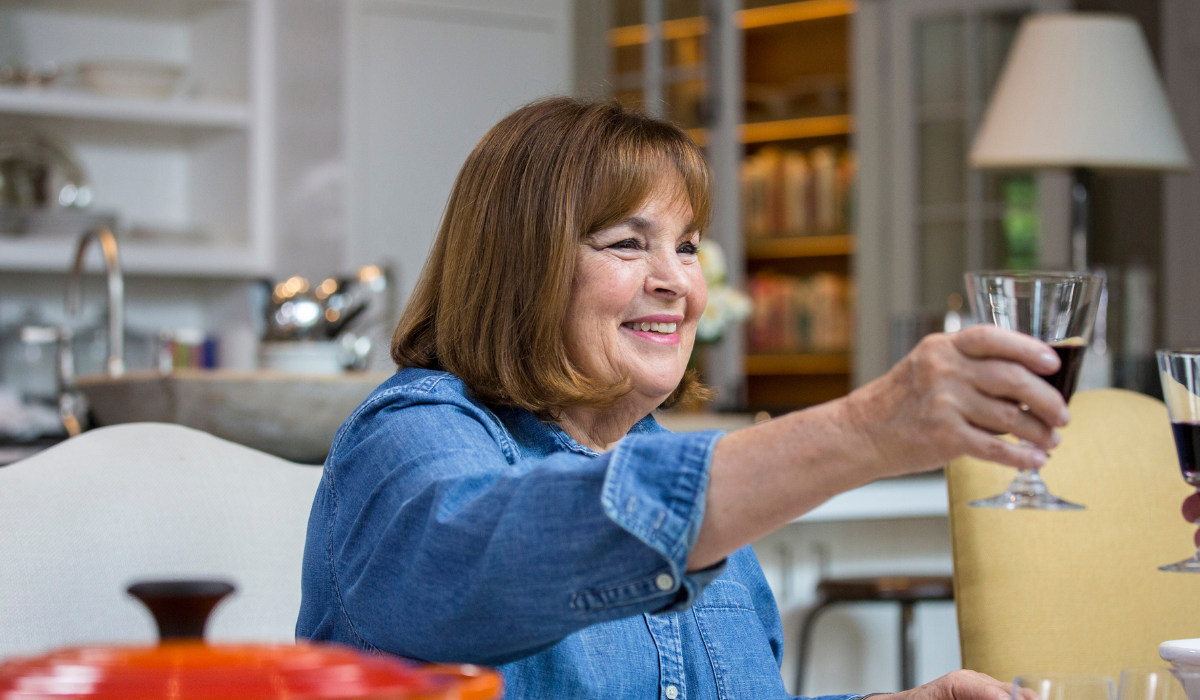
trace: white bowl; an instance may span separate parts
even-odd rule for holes
[[[1177,667],[1188,668],[1200,670],[1200,638],[1165,641],[1160,644],[1159,651],[1162,659]]]
[[[1160,657],[1172,664],[1172,671],[1182,684],[1189,700],[1200,700],[1200,639],[1183,639],[1163,642],[1159,647]]]

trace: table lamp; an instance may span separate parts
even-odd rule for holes
[[[1071,259],[1075,271],[1087,270],[1088,216],[1092,168],[1163,170],[1185,170],[1190,163],[1141,29],[1131,17],[1117,14],[1068,12],[1031,15],[1023,21],[969,154],[970,165],[980,168],[1018,168],[1067,167],[1073,169]]]

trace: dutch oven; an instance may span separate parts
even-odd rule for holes
[[[0,664],[0,700],[334,700],[495,700],[502,695],[502,678],[493,671],[470,665],[419,666],[395,657],[366,653],[333,644],[303,643],[292,645],[242,644],[205,644],[202,634],[210,611],[235,587],[222,581],[163,581],[134,584],[127,590],[149,608],[157,623],[160,639],[158,646],[101,646],[64,649],[41,657],[14,659]]]

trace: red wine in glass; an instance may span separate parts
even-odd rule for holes
[[[1200,423],[1194,422],[1173,422],[1172,428],[1182,475],[1187,483],[1193,486],[1200,487]]]
[[[1168,350],[1160,349],[1156,353],[1164,397],[1172,427],[1181,474],[1187,483],[1200,491],[1200,350]],[[1185,560],[1159,567],[1159,571],[1200,573],[1200,549],[1195,555]]]
[[[1086,345],[1082,339],[1076,337],[1050,344],[1060,359],[1060,369],[1053,374],[1044,377],[1062,396],[1065,402],[1069,402],[1078,384],[1079,377],[1086,351]]]

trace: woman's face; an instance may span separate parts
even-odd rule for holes
[[[636,393],[661,401],[673,391],[683,376],[693,345],[697,323],[706,305],[707,293],[697,256],[700,232],[691,229],[692,211],[680,178],[676,177],[657,189],[625,220],[585,237],[579,244],[574,286],[565,324],[565,338],[570,357],[588,378],[607,381],[628,377]]]

